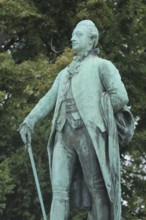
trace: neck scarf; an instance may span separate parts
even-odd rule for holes
[[[99,53],[99,49],[97,48],[95,49],[94,49],[87,51],[84,52],[79,54],[75,54],[74,58],[73,56],[73,61],[69,64],[68,69],[68,71],[71,78],[73,75],[78,73],[79,71],[79,66],[80,66],[82,61],[87,57],[90,55],[97,56]]]

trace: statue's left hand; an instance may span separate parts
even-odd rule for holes
[[[19,130],[22,140],[23,141],[25,145],[31,143],[31,134],[32,132],[28,125],[26,123],[22,123],[19,128]]]

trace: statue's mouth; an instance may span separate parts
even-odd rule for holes
[[[73,44],[72,42],[72,46],[76,46],[78,44],[74,42]]]

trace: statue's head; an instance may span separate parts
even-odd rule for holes
[[[99,38],[99,34],[98,30],[95,25],[91,20],[81,20],[76,26],[72,34],[72,38],[71,39],[72,43],[72,47],[73,49],[77,54],[83,52],[90,50],[96,47]]]

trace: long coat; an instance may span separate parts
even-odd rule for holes
[[[120,165],[119,150],[117,134],[115,131],[112,133],[108,131],[105,125],[104,118],[101,109],[101,102],[102,94],[106,92],[108,95],[112,110],[110,112],[114,124],[114,112],[118,111],[124,107],[128,102],[128,98],[126,90],[121,80],[120,74],[114,65],[108,60],[102,59],[94,55],[90,55],[81,62],[79,69],[79,73],[74,75],[72,79],[72,90],[73,96],[82,119],[88,131],[94,147],[101,169],[111,204],[111,220],[120,220],[120,201],[121,197],[120,190]],[[52,122],[50,137],[48,143],[49,166],[50,170],[50,175],[51,177],[52,156],[53,152],[54,142],[55,127],[58,114],[61,103],[62,103],[67,86],[69,73],[68,70],[68,66],[58,74],[58,75],[52,87],[46,94],[38,103],[26,118],[25,122],[29,124],[33,127],[38,120],[44,117],[48,114],[54,109],[54,116]],[[111,144],[113,140],[113,149],[111,145],[107,150],[99,143],[97,143],[97,136],[96,134],[97,128],[102,132],[107,132],[109,137],[110,143]],[[113,127],[115,128],[115,124]]]

